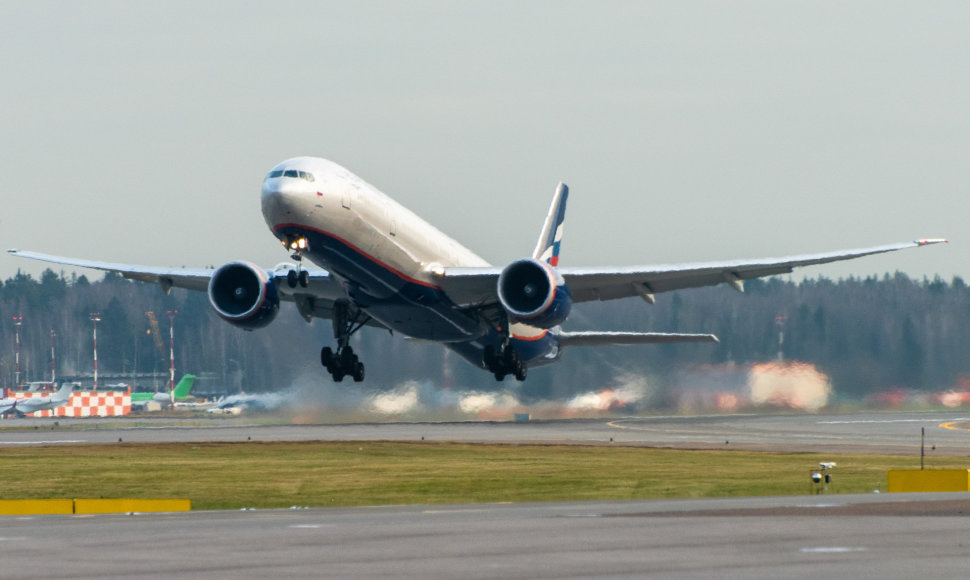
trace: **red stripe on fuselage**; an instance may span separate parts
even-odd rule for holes
[[[391,272],[406,281],[437,290],[442,288],[425,281],[419,280],[405,274],[365,252],[358,247],[337,235],[325,231],[321,229],[294,223],[276,224],[273,229],[275,232],[281,229],[288,228],[295,228],[312,231],[331,238],[347,246],[368,260],[381,267]]]

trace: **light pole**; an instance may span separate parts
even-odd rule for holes
[[[20,378],[21,374],[20,367],[20,331],[22,324],[22,316],[11,317],[15,324],[15,334],[16,338],[15,349],[15,388],[20,388]]]
[[[55,340],[56,334],[54,329],[50,329],[51,345],[51,385],[52,389],[57,388],[55,387],[56,379],[55,351]]]
[[[174,321],[175,315],[179,312],[176,310],[169,310],[167,312],[170,318],[170,391],[172,398],[172,405],[174,409],[175,369],[174,358]]]
[[[90,318],[93,323],[93,333],[94,349],[93,353],[94,357],[93,361],[94,363],[94,390],[98,390],[98,368],[97,345],[97,322],[101,320],[100,316],[101,312],[90,313]]]

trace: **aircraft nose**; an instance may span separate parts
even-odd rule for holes
[[[316,198],[316,191],[312,184],[300,179],[280,178],[276,179],[268,179],[263,183],[261,202],[264,218],[271,227],[276,224],[288,222],[299,216],[305,215],[309,210],[308,201]]]

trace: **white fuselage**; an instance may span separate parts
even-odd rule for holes
[[[343,167],[324,159],[305,157],[285,161],[273,169],[302,170],[313,175],[314,181],[289,178],[266,178],[262,190],[262,211],[267,224],[275,234],[283,225],[294,224],[322,231],[347,243],[372,259],[415,281],[432,285],[431,273],[436,266],[489,266],[486,261]],[[329,264],[317,263],[326,269]],[[312,250],[308,255],[313,260]]]
[[[489,267],[488,262],[346,169],[325,159],[301,157],[284,161],[273,168],[262,185],[262,211],[267,224],[278,238],[285,241],[295,236],[305,238],[310,246],[301,254],[328,271],[343,284],[347,297],[357,306],[385,326],[408,336],[447,343],[477,365],[480,357],[475,352],[500,341],[501,337],[479,320],[470,318],[452,303],[435,283],[435,274],[448,267]],[[549,345],[537,343],[548,331],[514,323],[510,329],[511,339],[528,341],[536,363],[552,362],[538,359],[549,355]]]

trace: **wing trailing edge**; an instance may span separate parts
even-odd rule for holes
[[[720,342],[714,334],[649,333],[625,332],[562,332],[558,335],[560,346],[594,346],[617,345],[662,344],[681,343]]]

